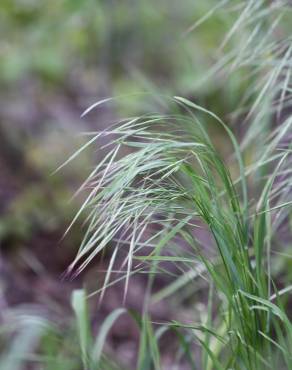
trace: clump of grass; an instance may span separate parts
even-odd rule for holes
[[[101,132],[88,133],[90,140],[65,163],[69,162],[90,146],[101,143],[107,151],[103,159],[92,171],[80,189],[88,191],[87,198],[71,224],[83,213],[87,212],[87,231],[76,257],[69,269],[69,273],[78,274],[106,247],[111,255],[103,286],[97,291],[102,299],[107,288],[115,282],[111,278],[116,266],[122,257],[121,278],[125,281],[124,298],[126,302],[131,276],[136,273],[145,273],[149,276],[142,315],[118,308],[107,317],[96,336],[91,332],[86,291],[73,292],[72,304],[76,319],[75,330],[66,334],[43,318],[25,313],[14,320],[14,326],[2,327],[1,334],[12,331],[14,335],[10,346],[5,344],[6,353],[1,354],[0,367],[9,370],[21,369],[27,363],[46,369],[122,369],[104,354],[106,337],[113,324],[125,314],[131,314],[140,330],[140,342],[137,358],[137,370],[162,369],[160,343],[165,333],[170,331],[178,340],[177,369],[182,357],[188,362],[191,369],[234,369],[239,370],[292,369],[292,327],[289,317],[289,302],[286,298],[292,289],[291,285],[278,286],[277,275],[273,273],[274,253],[289,255],[282,248],[280,227],[287,222],[291,208],[291,36],[288,31],[291,21],[291,7],[288,1],[266,1],[262,0],[228,1],[216,3],[203,17],[190,26],[184,36],[188,37],[218,11],[231,27],[217,50],[217,62],[195,85],[197,89],[205,83],[210,85],[215,79],[231,95],[242,95],[234,112],[226,112],[226,122],[211,111],[185,98],[177,97],[169,99],[159,96],[157,100],[162,103],[155,114],[138,115],[121,121]],[[208,283],[206,314],[201,320],[185,323],[175,321],[154,323],[149,310],[152,303],[188,289],[194,294],[201,277]],[[208,129],[209,125],[218,125],[225,133],[233,153],[233,159],[222,158]],[[163,262],[171,263],[180,269],[181,275],[160,291],[153,293],[152,289],[157,273],[168,273]],[[110,98],[92,105],[85,113],[104,104],[110,103]],[[202,229],[208,232],[208,242],[203,243],[199,233]],[[244,135],[241,141],[235,134],[238,124]],[[104,145],[104,137],[111,141]]]
[[[146,265],[149,276],[141,327],[141,349],[137,369],[160,368],[158,334],[154,335],[148,311],[149,304],[175,292],[189,282],[202,275],[209,280],[210,288],[207,320],[189,325],[176,322],[169,323],[158,330],[174,330],[180,339],[180,343],[192,369],[197,369],[192,355],[193,343],[201,345],[200,369],[292,369],[292,328],[283,297],[291,290],[291,284],[279,290],[272,274],[273,250],[279,226],[287,221],[291,204],[291,147],[290,143],[292,118],[288,115],[291,99],[291,37],[284,32],[291,9],[287,2],[274,2],[268,5],[263,1],[251,1],[234,5],[228,2],[216,7],[206,15],[206,19],[222,5],[238,16],[218,51],[224,55],[209,73],[209,77],[218,74],[223,78],[236,78],[238,90],[245,89],[239,109],[230,116],[234,121],[243,120],[244,138],[239,142],[228,125],[210,111],[184,98],[176,97],[171,100],[170,114],[141,115],[115,124],[105,131],[91,134],[92,138],[80,151],[106,136],[112,137],[107,155],[93,170],[83,186],[89,190],[88,196],[76,218],[83,210],[88,209],[88,228],[81,247],[69,270],[78,273],[101,251],[111,243],[113,250],[103,287],[99,290],[102,299],[106,287],[112,284],[110,280],[119,253],[124,254],[123,264],[126,296],[131,274],[141,272]],[[162,292],[150,294],[155,277],[164,261],[180,264],[185,273]],[[235,163],[225,162],[210,138],[205,122],[221,125],[233,148]],[[210,233],[209,246],[202,245],[197,231],[203,226]],[[203,19],[189,29],[190,32],[203,23]],[[215,311],[213,307],[215,300],[219,306]]]
[[[281,198],[286,192],[279,179],[282,172],[291,157],[290,147],[282,147],[280,152],[276,151],[286,130],[291,129],[292,119],[288,119],[270,138],[263,156],[257,163],[245,168],[238,143],[231,131],[223,121],[211,112],[183,98],[177,97],[173,100],[184,108],[191,109],[192,113],[185,115],[177,113],[170,115],[149,115],[131,118],[102,132],[92,134],[91,144],[106,135],[114,136],[111,149],[100,164],[92,172],[84,184],[90,190],[81,210],[89,209],[88,227],[84,240],[70,269],[78,273],[102,250],[116,238],[104,285],[101,291],[101,298],[110,280],[110,275],[119,252],[128,249],[123,264],[125,268],[125,297],[127,291],[133,264],[136,258],[150,266],[148,290],[145,299],[144,315],[148,318],[147,307],[155,274],[158,270],[160,262],[167,260],[177,263],[184,262],[188,267],[195,263],[203,266],[221,301],[221,307],[213,318],[211,311],[207,326],[196,322],[198,330],[209,333],[202,339],[191,330],[193,335],[201,344],[204,368],[257,369],[276,366],[281,361],[286,362],[287,368],[291,368],[291,324],[281,303],[281,292],[277,291],[272,279],[270,253],[274,226],[272,219],[284,208],[292,203]],[[233,179],[227,166],[215,148],[198,113],[212,118],[215,124],[223,126],[233,146],[239,175],[237,179]],[[254,205],[250,198],[247,183],[248,176],[252,176],[268,162],[273,162],[273,170],[264,185],[258,200]],[[202,247],[196,236],[196,229],[202,222],[209,231],[217,253],[214,261],[209,258],[206,248]],[[193,260],[183,256],[182,243],[187,244]],[[159,361],[152,357],[153,367],[160,368]],[[145,239],[145,230],[152,233]],[[148,252],[141,257],[141,249]],[[124,148],[128,154],[120,155]],[[184,325],[169,324],[177,328]],[[277,193],[276,201],[271,195]],[[212,352],[214,345],[218,349]]]

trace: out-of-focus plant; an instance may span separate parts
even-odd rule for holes
[[[106,356],[102,352],[107,334],[117,319],[119,317],[127,311],[124,309],[118,309],[108,316],[101,327],[98,334],[94,337],[91,331],[91,323],[88,310],[86,293],[82,290],[77,290],[72,292],[72,307],[75,317],[70,320],[60,328],[56,323],[40,315],[37,308],[31,310],[27,307],[20,308],[17,310],[8,309],[3,311],[1,316],[2,324],[0,334],[1,345],[0,364],[2,370],[20,370],[25,368],[51,370],[55,369],[62,370],[125,370],[125,368],[117,365],[113,359]]]

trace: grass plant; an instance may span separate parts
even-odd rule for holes
[[[153,93],[153,103],[149,105],[149,95],[143,93],[134,97],[142,102],[133,116],[115,122],[103,130],[86,133],[87,141],[60,168],[76,159],[79,154],[95,146],[103,149],[104,157],[91,171],[77,193],[86,192],[85,200],[69,226],[67,233],[81,215],[85,215],[87,228],[76,257],[68,269],[68,275],[75,276],[81,273],[99,253],[109,251],[109,261],[103,284],[94,291],[77,290],[72,295],[72,306],[75,316],[74,326],[67,337],[47,322],[31,326],[31,339],[24,348],[21,329],[0,363],[8,370],[20,369],[23,360],[41,364],[42,369],[83,370],[123,370],[122,366],[115,363],[106,347],[106,338],[115,322],[125,315],[131,316],[140,333],[136,370],[163,370],[161,344],[166,333],[170,333],[177,343],[172,369],[180,369],[183,360],[193,370],[292,370],[292,334],[290,293],[292,286],[287,272],[291,243],[284,234],[284,226],[291,231],[291,143],[292,133],[291,96],[291,6],[288,1],[249,0],[213,2],[207,13],[188,28],[183,37],[189,37],[219,12],[228,26],[228,31],[215,53],[217,61],[195,83],[195,97],[204,85],[210,86],[216,79],[220,88],[230,97],[232,110],[222,115],[192,99],[179,96],[169,97]],[[204,290],[203,315],[194,312],[194,321],[182,322],[176,319],[156,323],[151,313],[157,302],[174,297],[192,297],[197,302],[196,291]],[[113,311],[105,320],[96,335],[92,331],[87,299],[98,294],[101,301],[110,286],[122,280],[124,284],[124,306]],[[132,275],[140,273],[148,276],[141,313],[126,310]],[[119,112],[118,105],[126,99],[102,99],[87,109],[82,116],[109,103]],[[154,290],[156,277],[160,274],[169,275],[169,283],[158,291]],[[224,143],[231,155],[227,156],[218,148],[214,132],[223,133]],[[280,257],[284,267],[278,274],[276,267]],[[143,105],[153,107],[153,112],[141,112]],[[16,350],[19,354],[21,361],[13,356]],[[180,273],[173,273],[172,266]],[[58,347],[60,341],[67,344]]]
[[[192,338],[183,348],[189,357],[191,368],[196,369],[196,360],[192,358],[193,342],[201,346],[200,369],[245,369],[250,370],[283,368],[292,369],[291,349],[292,339],[291,324],[283,298],[291,289],[291,284],[279,290],[272,271],[274,245],[280,225],[288,221],[291,202],[291,117],[290,113],[291,53],[291,35],[286,36],[285,29],[291,10],[287,2],[278,1],[271,3],[251,0],[247,2],[227,3],[225,11],[235,12],[237,17],[218,50],[222,56],[206,78],[219,73],[223,79],[237,79],[237,88],[245,88],[239,109],[230,116],[244,132],[243,139],[239,141],[228,124],[211,111],[185,98],[179,97],[168,99],[166,113],[138,115],[122,121],[101,132],[90,133],[90,140],[80,151],[106,137],[110,137],[109,150],[103,160],[95,167],[82,187],[88,189],[88,196],[80,211],[88,210],[88,227],[82,244],[69,270],[79,274],[97,254],[110,245],[113,251],[103,287],[98,290],[102,297],[110,281],[119,253],[123,256],[122,270],[125,278],[125,300],[132,273],[146,271],[149,275],[148,289],[145,293],[141,345],[144,359],[138,361],[138,369],[160,369],[159,346],[153,334],[148,309],[153,300],[152,289],[156,274],[161,273],[160,266],[165,260],[182,267],[183,279],[187,273],[192,276],[181,284],[176,279],[168,289],[168,295],[201,276],[208,280],[210,289],[207,320],[189,325],[177,322],[166,324],[167,330],[174,327],[177,333],[182,331]],[[208,129],[212,125],[219,125],[228,139],[234,156],[227,162],[214,145]],[[202,228],[209,233],[209,245],[202,245],[198,234]],[[102,101],[89,108],[86,113],[104,103],[110,103]],[[205,19],[188,29],[192,33]],[[218,3],[206,18],[219,8]],[[285,36],[278,37],[279,28]],[[165,111],[165,103],[160,111]]]
[[[202,273],[215,287],[215,293],[210,296],[210,308],[215,294],[220,303],[216,313],[211,307],[207,323],[195,322],[189,329],[193,336],[193,341],[201,344],[203,369],[249,369],[274,368],[282,362],[291,369],[291,325],[281,301],[281,294],[274,283],[271,273],[271,246],[276,232],[274,222],[292,203],[285,198],[287,188],[281,184],[281,175],[291,159],[291,152],[289,145],[278,150],[284,131],[292,125],[291,117],[273,134],[260,161],[245,168],[240,146],[228,126],[213,113],[183,98],[175,97],[173,103],[193,111],[187,115],[176,113],[169,115],[148,115],[131,118],[102,132],[92,134],[91,144],[106,135],[112,135],[111,148],[104,160],[92,172],[83,186],[90,190],[82,209],[88,209],[88,227],[84,240],[69,270],[80,273],[103,248],[114,242],[112,255],[104,283],[100,291],[101,297],[109,284],[119,251],[123,257],[122,269],[124,273],[126,298],[131,273],[143,265],[149,274],[149,283],[145,297],[144,314],[146,322],[141,328],[149,342],[149,321],[148,306],[151,299],[151,289],[160,263],[167,261],[187,267],[188,271],[203,266]],[[227,166],[214,146],[202,121],[205,115],[210,116],[215,124],[223,126],[234,150],[234,159],[238,167],[238,178],[233,178]],[[271,173],[264,182],[257,203],[249,198],[248,180],[265,166],[267,159],[271,164]],[[138,369],[159,368],[157,343],[148,342],[148,347],[142,350],[152,358],[146,361],[150,366],[139,365]],[[212,259],[207,246],[203,246],[196,234],[200,227],[208,230],[210,243],[214,249]],[[169,322],[169,326],[186,330],[183,324]],[[206,334],[201,338],[195,331]],[[270,196],[276,191],[276,199]],[[187,245],[187,252],[182,247]]]

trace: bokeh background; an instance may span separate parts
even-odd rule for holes
[[[0,0],[0,82],[1,86],[0,113],[0,311],[5,319],[16,312],[35,312],[42,317],[50,320],[62,329],[58,336],[51,340],[51,348],[59,346],[67,359],[54,364],[54,369],[79,369],[79,365],[70,358],[75,352],[77,344],[72,337],[73,328],[70,298],[73,289],[84,286],[90,291],[94,291],[102,281],[109,257],[106,253],[98,258],[80,275],[72,280],[63,275],[79,247],[84,232],[82,216],[64,239],[63,234],[82,203],[82,196],[72,197],[88,173],[93,163],[100,158],[99,147],[87,152],[58,172],[54,172],[84,141],[83,132],[100,130],[116,119],[149,110],[151,106],[141,93],[182,96],[195,100],[232,124],[231,114],[240,103],[243,87],[236,76],[227,79],[218,72],[209,77],[209,72],[220,54],[219,46],[232,22],[232,16],[219,8],[193,31],[193,26],[219,2],[210,0],[201,1],[137,0]],[[115,326],[108,342],[109,349],[124,367],[132,368],[135,362],[138,334],[133,324],[125,319]],[[176,297],[167,303],[160,301],[155,310],[156,318],[191,317],[195,304],[198,312],[205,308],[200,306],[205,296],[203,292],[191,299],[186,289],[185,296]],[[101,305],[93,297],[92,310],[92,325],[96,331],[104,317],[113,309],[122,305],[123,291],[118,283],[109,289]],[[132,279],[127,300],[127,307],[139,310],[145,286],[144,276],[137,276]],[[101,106],[82,119],[80,115],[89,106],[100,99],[128,95],[127,103]],[[226,156],[229,150],[222,132],[214,129],[212,136],[218,148]],[[41,368],[38,363],[12,362],[14,369]],[[162,350],[164,364],[171,363],[171,342]],[[156,282],[157,292],[172,280],[162,276]],[[4,359],[11,348],[11,342],[1,338]],[[36,342],[27,340],[28,349]],[[241,127],[234,127],[239,133]]]

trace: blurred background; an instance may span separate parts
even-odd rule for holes
[[[84,233],[82,216],[67,236],[62,238],[65,231],[81,204],[82,197],[71,197],[88,174],[92,164],[100,158],[99,147],[86,153],[59,171],[54,172],[84,141],[81,132],[101,130],[116,119],[149,110],[149,103],[139,93],[183,96],[196,101],[230,122],[230,113],[236,110],[244,88],[236,76],[227,80],[218,72],[208,79],[208,74],[220,54],[219,46],[232,22],[232,15],[216,6],[217,1],[120,0],[0,0],[0,82],[1,86],[0,113],[0,302],[1,320],[10,327],[0,342],[2,357],[12,369],[43,369],[36,358],[13,360],[7,355],[19,345],[23,352],[34,347],[38,332],[26,339],[26,348],[9,335],[15,313],[31,312],[56,324],[62,331],[48,339],[52,353],[58,345],[63,356],[62,361],[55,357],[52,369],[81,369],[80,364],[73,359],[77,344],[71,337],[73,329],[70,297],[73,289],[84,286],[93,292],[103,278],[109,257],[105,255],[98,257],[83,273],[73,280],[64,278],[63,274],[75,255]],[[134,326],[125,318],[115,326],[108,341],[109,350],[122,366],[133,368],[136,354],[138,334]],[[100,307],[93,299],[92,308],[92,324],[95,331],[109,312],[122,305],[123,292],[120,285],[114,285],[107,293]],[[192,305],[180,298],[182,304],[161,302],[156,308],[156,318],[166,319],[179,311],[179,317],[192,316]],[[145,281],[142,275],[132,279],[127,301],[127,307],[139,310],[139,297],[143,296]],[[81,119],[80,114],[97,100],[123,95],[131,97],[128,104],[102,106]],[[229,152],[223,134],[217,130],[212,137],[224,154]],[[163,360],[166,365],[171,362],[171,343],[166,343]],[[157,291],[165,285],[165,276],[157,279]],[[200,24],[195,23],[207,15],[211,8],[213,14]],[[197,308],[202,310],[198,299]]]

